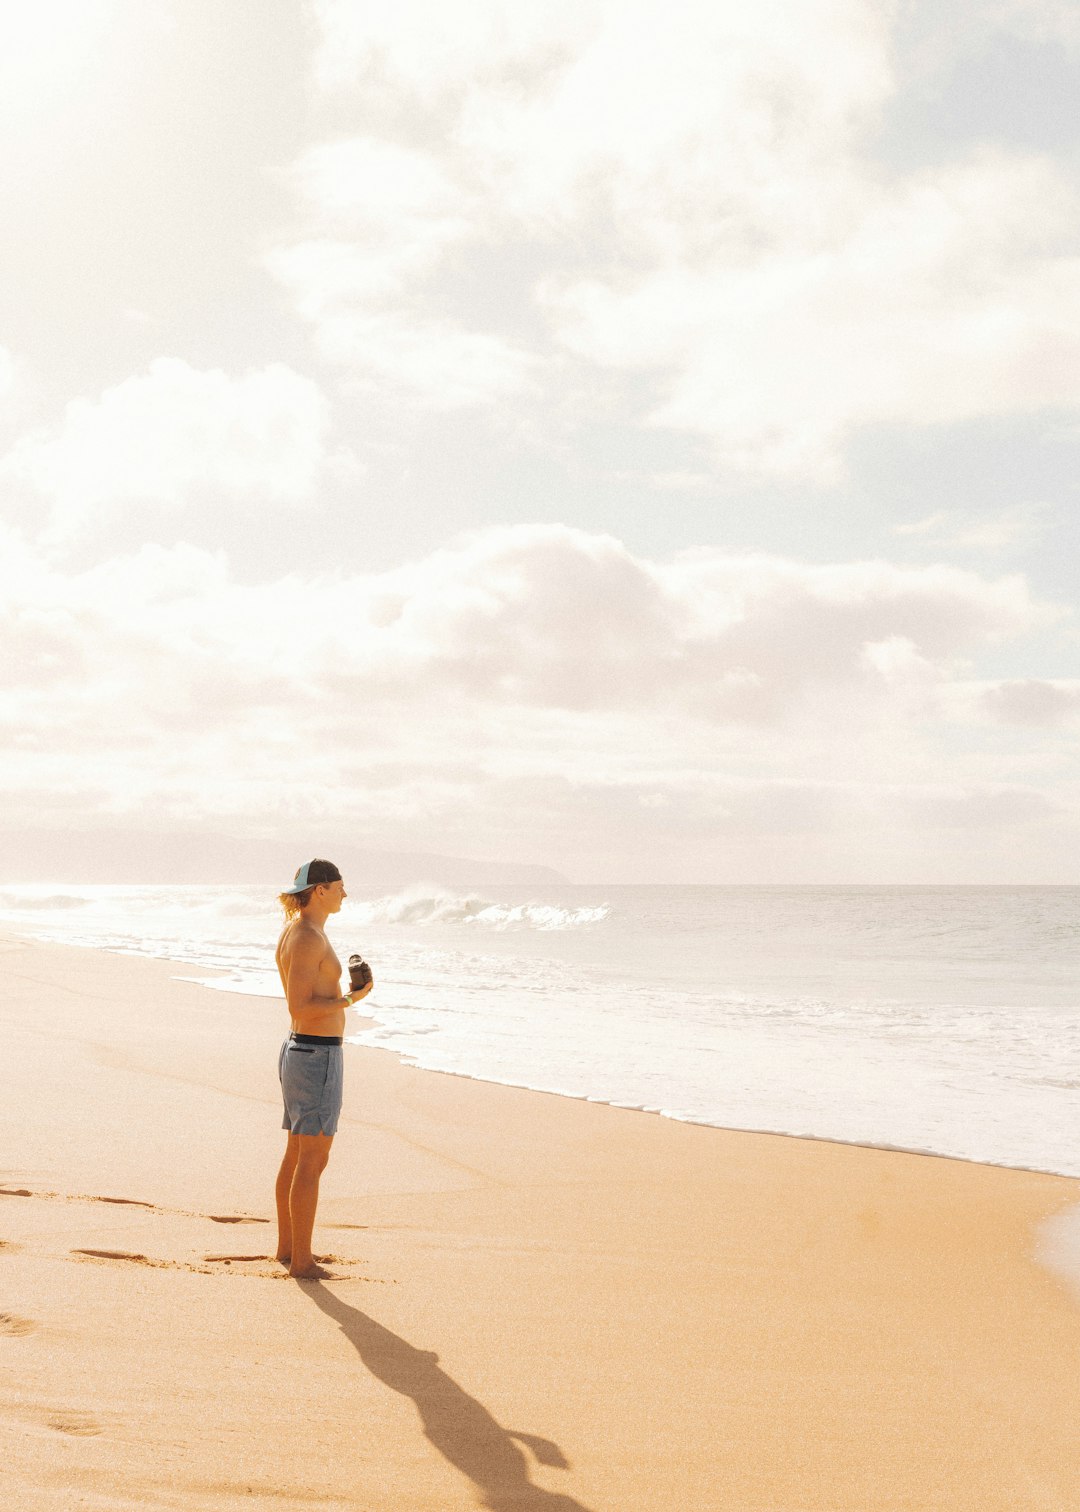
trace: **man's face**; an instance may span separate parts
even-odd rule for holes
[[[339,911],[343,901],[347,895],[345,889],[343,881],[339,880],[334,882],[320,885],[320,891],[330,913],[335,913]]]

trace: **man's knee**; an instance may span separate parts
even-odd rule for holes
[[[331,1137],[316,1135],[316,1136],[299,1136],[298,1168],[306,1174],[320,1174],[325,1168],[330,1154]]]

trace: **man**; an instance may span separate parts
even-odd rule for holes
[[[276,1184],[278,1231],[277,1257],[297,1280],[316,1280],[330,1275],[316,1262],[311,1247],[320,1180],[337,1129],[342,1097],[342,1044],[346,1009],[371,992],[371,981],[359,990],[341,994],[341,966],[325,933],[326,918],[339,911],[346,894],[340,872],[332,862],[316,858],[299,868],[292,885],[278,896],[287,916],[275,955],[290,1014],[291,1031],[279,1054],[279,1072],[285,1108],[282,1127],[288,1131],[286,1149]]]

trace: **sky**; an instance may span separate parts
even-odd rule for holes
[[[122,877],[227,876],[230,853],[282,854],[285,876],[310,854],[417,851],[554,867],[578,883],[1080,883],[1080,10],[1072,0],[584,0],[528,6],[500,0],[261,0],[42,0],[0,7],[0,870],[6,878]]]

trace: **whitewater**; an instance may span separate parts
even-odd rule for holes
[[[832,887],[552,887],[534,898],[504,887],[473,894],[420,884],[388,895],[356,887],[328,929],[341,957],[360,949],[372,965],[377,986],[349,1027],[349,1042],[388,1050],[415,1066],[645,1110],[693,1122],[929,1152],[1080,1176],[1080,888]],[[277,998],[268,1009],[267,1054],[275,1055],[284,1013],[272,955],[281,919],[269,886],[8,886],[0,888],[0,918],[11,932],[84,947],[156,956],[178,963],[177,975],[215,990]]]

